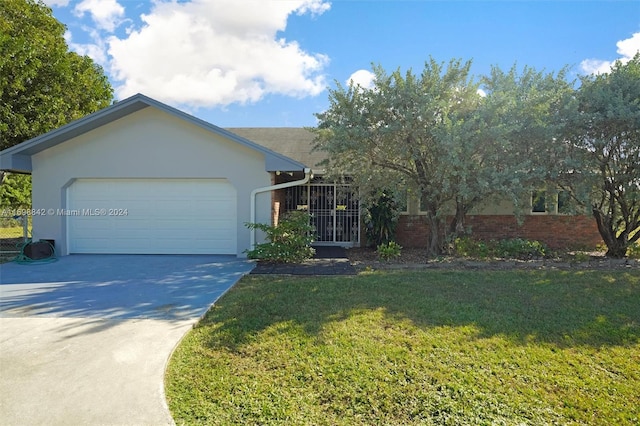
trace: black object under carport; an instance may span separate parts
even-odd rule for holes
[[[14,260],[17,263],[25,264],[34,263],[44,263],[57,260],[55,250],[55,240],[43,240],[35,241],[27,240],[21,248],[20,253]]]

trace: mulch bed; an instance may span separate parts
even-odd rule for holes
[[[368,270],[387,269],[476,269],[499,270],[528,269],[625,269],[640,270],[640,260],[632,259],[614,259],[606,258],[603,253],[590,253],[587,260],[576,261],[569,256],[537,259],[469,259],[450,256],[442,256],[435,259],[428,258],[427,249],[413,249],[407,248],[403,249],[400,257],[389,261],[381,261],[373,248],[352,248],[347,250],[347,255],[351,264],[359,271]]]
[[[346,259],[334,259],[323,258],[319,259],[313,259],[297,264],[276,263],[259,261],[256,266],[250,273],[256,275],[272,274],[283,275],[355,275],[357,272],[353,265]]]

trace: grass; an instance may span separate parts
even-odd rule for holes
[[[196,329],[187,335],[169,362],[165,383],[168,403],[177,424],[423,425],[534,424],[638,424],[640,420],[640,277],[637,271],[619,272],[503,271],[425,271],[360,274],[354,277],[320,278],[247,276],[215,305]]]

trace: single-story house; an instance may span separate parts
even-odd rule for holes
[[[0,152],[0,170],[32,174],[33,238],[53,240],[59,255],[75,253],[172,254],[232,254],[240,256],[263,237],[244,226],[248,222],[273,223],[286,210],[304,209],[312,213],[318,244],[360,245],[364,240],[357,194],[347,185],[318,180],[323,171],[316,168],[324,154],[311,151],[313,136],[308,130],[297,128],[220,128],[148,97],[138,94],[62,127]],[[593,218],[534,211],[519,225],[507,206],[490,205],[469,216],[468,223],[478,237],[521,237],[541,240],[553,246],[596,245],[600,240]],[[426,224],[418,203],[412,202],[401,216],[397,239],[405,248],[426,245]]]
[[[325,153],[312,150],[315,134],[303,128],[227,128],[232,132],[303,163],[312,169],[313,177],[308,183],[274,191],[272,208],[274,222],[282,212],[299,209],[307,210],[313,215],[312,219],[317,230],[317,241],[321,244],[362,245],[365,241],[357,195],[352,192],[349,186],[322,181],[324,170],[316,166],[326,158]],[[591,248],[603,243],[595,221],[590,215],[572,213],[563,208],[566,204],[561,191],[553,195],[555,199],[548,199],[552,194],[532,193],[529,205],[520,217],[515,216],[512,202],[490,200],[471,211],[465,220],[465,226],[472,231],[472,237],[485,240],[513,238],[522,238],[541,241],[553,248]],[[400,215],[396,232],[396,241],[404,247],[418,248],[427,246],[429,229],[424,211],[419,200],[409,197]],[[274,182],[279,183],[302,179],[302,172],[285,173],[274,176]]]

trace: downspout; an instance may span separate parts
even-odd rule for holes
[[[250,215],[251,223],[255,223],[256,219],[256,194],[261,193],[305,184],[309,182],[311,178],[311,168],[304,168],[305,177],[301,180],[290,182],[283,183],[260,188],[254,189],[251,193],[250,211]],[[255,229],[252,229],[250,236],[250,247],[253,249],[255,246]]]

